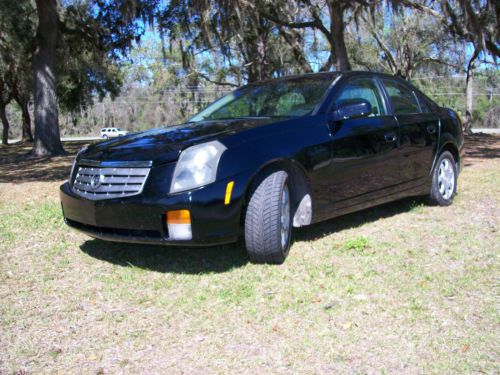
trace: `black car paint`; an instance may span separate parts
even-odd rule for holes
[[[381,88],[380,77],[392,77],[384,75],[360,72],[349,72],[338,77],[331,74],[333,83],[321,103],[311,115],[297,118],[240,119],[192,123],[138,133],[93,145],[79,156],[77,162],[84,159],[103,163],[119,161],[151,161],[152,167],[149,178],[141,195],[118,199],[90,201],[75,195],[67,182],[61,186],[61,198],[65,219],[68,224],[95,237],[112,240],[130,242],[194,245],[218,244],[235,241],[240,234],[244,208],[252,184],[264,168],[280,163],[281,167],[292,168],[304,177],[313,201],[312,223],[407,196],[429,193],[433,163],[442,149],[450,149],[463,163],[463,136],[459,119],[453,111],[439,107],[414,88],[414,92],[433,112],[395,117],[386,93],[382,90],[388,115],[378,117],[365,117],[342,120],[332,116],[334,98],[349,80],[358,77],[373,77]],[[189,146],[218,139],[227,147],[220,160],[216,182],[187,192],[169,194],[170,183],[175,165],[181,151]],[[185,208],[191,210],[193,239],[189,241],[170,241],[164,222],[165,211]],[[225,189],[228,181],[234,181],[231,203],[224,205]]]
[[[181,151],[192,145],[228,136],[255,127],[267,124],[277,119],[237,120],[226,121],[209,121],[201,123],[192,123],[188,126],[182,125],[150,130],[99,143],[89,147],[85,154],[85,159],[102,161],[109,160],[124,161],[135,160],[143,160],[152,161],[154,166],[177,160]]]

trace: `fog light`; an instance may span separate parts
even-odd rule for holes
[[[189,210],[177,210],[175,211],[170,211],[166,212],[166,220],[169,234],[169,238],[173,240],[192,240],[192,234],[190,212]]]

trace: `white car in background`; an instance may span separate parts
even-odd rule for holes
[[[101,138],[106,139],[122,136],[129,134],[127,133],[129,132],[120,128],[102,128],[100,132]]]

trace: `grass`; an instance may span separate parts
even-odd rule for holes
[[[241,244],[202,249],[183,249],[106,243],[92,239],[66,228],[62,220],[57,193],[59,179],[37,181],[33,178],[0,182],[0,373],[245,373],[499,373],[499,315],[498,310],[500,159],[477,156],[480,141],[459,180],[459,192],[453,205],[445,208],[427,206],[414,199],[393,203],[295,231],[290,256],[282,267],[249,264]],[[68,158],[54,160],[61,169],[70,167]],[[30,176],[37,174],[37,165],[30,168]]]
[[[370,245],[368,238],[364,236],[359,236],[348,240],[342,245],[341,249],[344,251],[353,251],[360,254],[363,254],[369,249]]]

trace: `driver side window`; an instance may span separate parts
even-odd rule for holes
[[[345,101],[349,101],[355,99],[362,99],[367,100],[371,104],[372,110],[370,117],[377,116],[381,116],[386,114],[384,106],[378,89],[374,81],[370,78],[356,78],[347,83],[342,90],[335,102],[335,107],[337,107]]]

